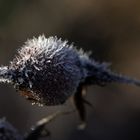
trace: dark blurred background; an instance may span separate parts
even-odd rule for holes
[[[110,62],[114,65],[110,67],[117,72],[132,76],[140,79],[140,4],[140,0],[119,0],[115,1],[111,0],[0,0],[0,65],[8,65],[10,60],[14,57],[14,55],[27,39],[44,33],[47,37],[56,35],[63,39],[67,39],[71,42],[87,51],[92,50],[92,57],[101,62],[104,61]],[[83,131],[78,131],[76,126],[80,123],[77,113],[60,117],[50,124],[49,123],[48,127],[52,134],[48,139],[57,140],[123,140],[131,140],[140,139],[140,88],[133,86],[114,84],[112,84],[105,87],[99,87],[95,86],[88,88],[87,98],[94,106],[95,110],[87,107],[88,113],[88,123],[87,128]],[[12,86],[0,84],[0,117],[5,117],[16,127],[17,127],[22,134],[30,128],[30,126],[40,119],[58,110],[68,110],[72,108],[71,101],[68,101],[64,106],[50,107],[43,107],[33,106],[27,101],[16,93]]]

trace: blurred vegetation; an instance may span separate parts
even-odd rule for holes
[[[117,0],[119,1],[103,0],[45,0],[0,0],[0,63],[6,66],[13,57],[17,50],[27,39],[44,33],[46,37],[56,35],[63,39],[67,39],[71,42],[87,51],[91,50],[93,52],[92,57],[101,62],[104,61],[110,62],[114,65],[111,66],[115,71],[124,73],[128,75],[136,77],[140,79],[140,13],[140,0]],[[95,139],[102,140],[106,139],[111,140],[117,140],[132,139],[136,136],[140,139],[140,89],[132,86],[111,84],[104,88],[96,87],[97,86],[89,88],[87,98],[92,102],[96,110],[96,114],[93,110],[89,109],[88,128],[83,132],[76,131],[76,124],[78,123],[78,117],[74,114],[59,120],[49,126],[54,131],[51,137],[55,140],[62,139],[60,140],[77,139],[83,140],[88,139]],[[15,90],[10,86],[4,85],[0,85],[0,117],[6,116],[5,117],[23,132],[33,124],[37,120],[48,115],[58,109],[63,110],[73,107],[69,102],[65,105],[61,107],[45,107],[41,108],[36,106],[32,106],[15,92]]]

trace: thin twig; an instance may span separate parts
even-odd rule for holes
[[[76,111],[74,110],[70,111],[64,111],[66,112],[62,111],[59,111],[48,116],[40,120],[36,123],[36,125],[31,128],[31,132],[29,133],[25,136],[25,140],[37,140],[41,137],[48,136],[50,134],[48,130],[45,129],[46,123],[47,125],[49,123],[58,117],[62,115],[67,115]],[[42,132],[45,130],[46,134],[42,135]]]

